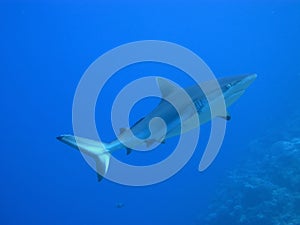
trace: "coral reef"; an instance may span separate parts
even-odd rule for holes
[[[300,119],[298,118],[284,124],[284,128],[279,132],[268,135],[253,142],[250,146],[250,158],[238,169],[231,172],[216,194],[216,198],[209,207],[208,213],[202,216],[203,220],[198,224],[205,225],[282,225],[300,225],[300,138],[298,137],[300,133]]]

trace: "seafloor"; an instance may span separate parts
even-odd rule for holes
[[[279,122],[269,129],[268,134],[252,142],[249,147],[247,159],[235,171],[231,171],[228,176],[219,188],[215,198],[208,210],[197,223],[203,225],[265,225],[300,225],[300,114],[297,113],[293,116],[289,116],[288,121],[283,123]]]

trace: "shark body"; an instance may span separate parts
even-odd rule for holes
[[[228,77],[218,79],[218,86],[214,85],[214,82],[208,81],[201,85],[201,88],[197,85],[189,87],[183,90],[164,79],[158,78],[157,83],[161,91],[162,96],[162,100],[155,109],[143,118],[139,120],[129,129],[120,128],[120,134],[117,139],[109,143],[103,143],[85,138],[69,135],[62,135],[57,137],[57,139],[79,150],[83,153],[90,156],[95,159],[97,172],[99,182],[108,170],[109,166],[110,154],[116,150],[126,148],[128,155],[137,146],[144,144],[149,146],[156,142],[159,143],[164,143],[166,139],[179,135],[197,127],[209,121],[215,117],[221,117],[229,121],[230,117],[226,110],[223,113],[212,115],[210,108],[212,102],[216,102],[220,97],[224,98],[226,108],[235,102],[245,91],[248,87],[256,78],[256,74],[242,76]],[[183,97],[183,91],[188,94],[190,100],[186,101]],[[170,99],[177,102],[177,108],[168,102]],[[199,123],[195,123],[195,117],[198,119]],[[203,86],[207,91],[202,91]],[[178,106],[180,109],[180,113],[178,113]]]

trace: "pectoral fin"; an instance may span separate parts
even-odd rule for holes
[[[153,139],[149,139],[145,141],[147,149],[149,147],[156,142],[158,143],[165,144],[165,139],[157,140]]]
[[[231,115],[227,112],[227,115],[225,116],[219,116],[219,117],[224,119],[228,121],[231,119]]]

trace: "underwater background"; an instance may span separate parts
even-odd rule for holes
[[[7,1],[0,2],[1,106],[1,110],[0,217],[0,224],[41,224],[104,225],[133,224],[145,225],[160,224],[186,225],[243,224],[268,224],[295,225],[300,224],[300,58],[300,1],[220,1],[88,1]],[[203,172],[198,172],[198,165],[209,136],[210,124],[206,124],[201,127],[200,141],[192,158],[180,172],[162,183],[144,187],[131,187],[119,185],[106,180],[98,184],[96,175],[78,152],[57,141],[55,137],[64,133],[72,133],[72,103],[77,84],[88,66],[98,57],[110,49],[129,42],[148,39],[170,41],[190,49],[204,60],[217,77],[256,73],[258,77],[245,93],[229,110],[232,118],[227,124],[226,136],[219,154],[211,166]],[[129,82],[140,77],[154,75],[166,76],[184,87],[193,84],[182,71],[167,65],[149,62],[129,66],[117,72],[100,94],[95,117],[100,138],[108,142],[115,138],[110,119],[111,104],[119,91]],[[171,138],[153,153],[134,152],[128,157],[123,150],[116,153],[117,157],[133,164],[154,163],[167,156],[176,145],[178,138]],[[133,123],[152,110],[159,100],[150,98],[138,103],[132,110],[129,120]]]

